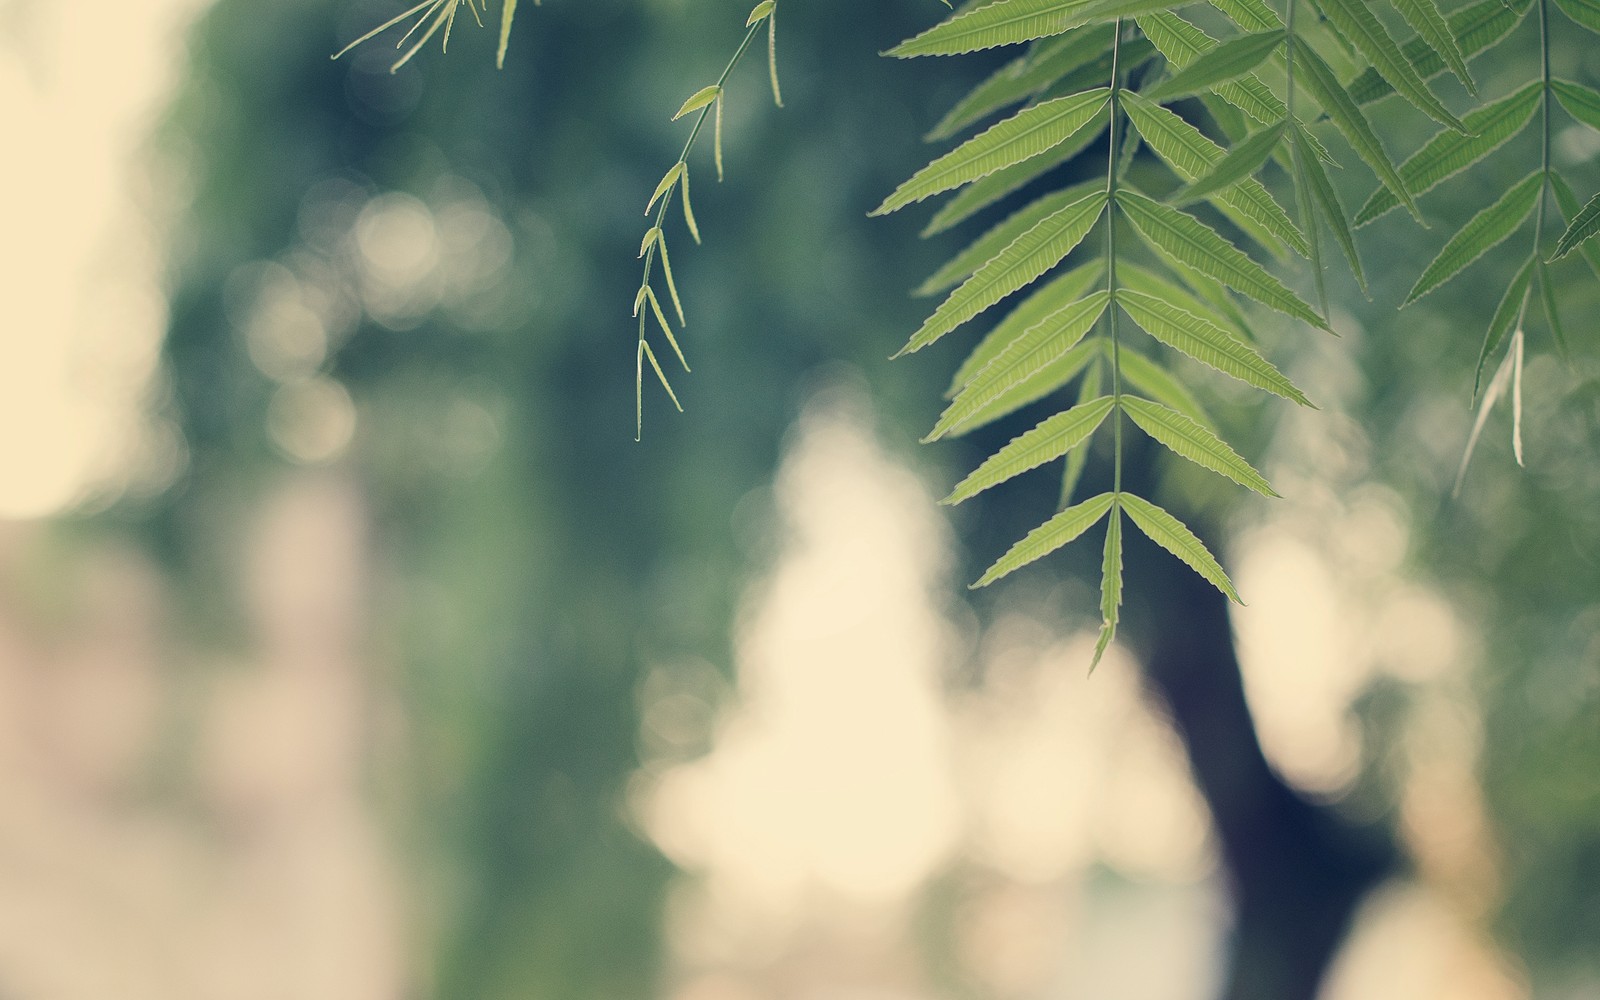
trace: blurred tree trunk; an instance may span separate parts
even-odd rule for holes
[[[1212,814],[1234,904],[1233,940],[1222,1000],[1313,1000],[1364,896],[1397,868],[1397,853],[1388,830],[1355,824],[1328,805],[1311,802],[1286,784],[1265,760],[1246,699],[1226,598],[1135,531],[1125,535],[1130,596],[1127,637],[1142,663],[1149,688],[1162,702],[1189,758],[1194,779]],[[1191,516],[1184,518],[1205,537],[1216,538]],[[1147,584],[1141,601],[1139,580]]]

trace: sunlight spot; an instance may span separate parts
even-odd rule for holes
[[[944,569],[948,544],[928,498],[907,471],[888,464],[860,424],[839,411],[818,409],[806,416],[779,479],[777,497],[789,534],[783,557],[757,596],[738,642],[739,683],[744,703],[720,726],[711,756],[666,772],[649,804],[647,823],[666,853],[764,910],[784,910],[814,886],[868,902],[897,902],[949,856],[959,834],[958,802],[950,778],[940,678],[946,624],[932,601],[932,587]],[[671,729],[682,707],[665,702],[645,710],[654,727]]]
[[[294,462],[311,465],[331,462],[343,453],[353,438],[356,424],[356,412],[348,392],[336,381],[324,377],[281,386],[272,397],[267,416],[268,429],[273,442]]]

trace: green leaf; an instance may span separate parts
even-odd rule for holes
[[[1553,254],[1548,260],[1552,262],[1561,259],[1600,232],[1600,194],[1596,194],[1572,219],[1566,231],[1561,237]]]
[[[1311,403],[1294,384],[1250,345],[1237,340],[1213,324],[1155,297],[1120,288],[1116,297],[1118,303],[1141,328],[1161,342],[1205,365],[1256,387],[1307,406]]]
[[[1059,513],[1017,543],[972,585],[972,589],[985,587],[1014,571],[1051,553],[1079,537],[1101,519],[1113,506],[1114,494],[1103,493]]]
[[[1504,38],[1520,21],[1531,6],[1532,0],[1482,0],[1449,15],[1446,19],[1462,53],[1470,59]],[[1429,78],[1443,71],[1445,67],[1444,59],[1421,38],[1413,38],[1401,47],[1405,58],[1421,77]],[[1375,69],[1368,67],[1349,86],[1349,92],[1357,103],[1363,105],[1372,103],[1393,93],[1393,89]]]
[[[1123,93],[1122,105],[1140,135],[1182,181],[1191,182],[1217,168],[1227,156],[1226,151],[1174,112],[1154,104],[1134,93]],[[1303,235],[1258,180],[1249,177],[1209,199],[1246,231],[1264,230],[1281,240],[1303,256],[1310,250]]]
[[[721,85],[711,85],[701,89],[689,97],[672,117],[672,121],[677,121],[686,115],[709,105],[721,96],[722,90]]]
[[[930,442],[970,426],[971,419],[1034,374],[1078,345],[1104,312],[1111,296],[1101,289],[1082,300],[1062,307],[1028,329],[1001,350],[992,361],[978,372],[946,408],[925,440]]]
[[[1045,102],[1024,110],[980,134],[921,170],[891,194],[871,215],[883,215],[1035,157],[1066,141],[1092,121],[1109,100],[1110,88],[1098,89]]]
[[[1102,136],[1109,118],[1109,108],[1105,108],[1072,138],[1045,154],[997,171],[968,185],[954,195],[932,218],[920,235],[928,237],[949,229],[1072,159]]]
[[[1128,261],[1119,261],[1117,271],[1118,286],[1140,292],[1163,300],[1176,307],[1208,321],[1238,340],[1249,342],[1252,338],[1237,316],[1226,313],[1213,303],[1205,301],[1193,293],[1153,271]]]
[[[1213,434],[1216,430],[1214,423],[1199,402],[1182,382],[1152,361],[1126,345],[1119,345],[1116,352],[1125,384],[1187,417]],[[1103,353],[1109,360],[1111,353],[1109,343],[1105,343]]]
[[[1169,206],[1154,201],[1129,189],[1122,189],[1117,196],[1118,205],[1153,249],[1224,284],[1249,298],[1322,329],[1328,329],[1328,324],[1276,278],[1218,234],[1195,218]]]
[[[1122,599],[1123,579],[1121,508],[1113,509],[1109,517],[1102,562],[1102,588],[1101,601],[1102,625],[1090,667],[1091,672],[1096,668],[1110,644],[1114,640],[1119,622],[1119,610]]]
[[[1055,266],[1078,246],[1098,221],[1108,200],[1105,191],[1096,191],[1066,206],[1044,219],[1017,239],[957,288],[910,339],[896,357],[920,350],[1033,281]]]
[[[1080,15],[1095,4],[1095,0],[998,0],[962,12],[902,43],[884,54],[902,58],[933,55],[957,55],[1062,34],[1084,23]]]
[[[951,109],[926,137],[927,141],[937,141],[949,138],[962,129],[1005,107],[1034,95],[1070,71],[1096,59],[1111,48],[1112,26],[1098,26],[1074,32],[1065,37],[1043,40],[1036,44],[1045,47],[1035,53],[1019,57],[1004,65],[979,84]]]
[[[1212,5],[1222,12],[1246,31],[1262,31],[1272,28],[1282,28],[1283,24],[1276,12],[1263,0],[1212,0]]]
[[[506,55],[509,47],[510,35],[518,0],[504,0],[496,60],[497,68],[503,69]]]
[[[683,412],[683,408],[662,369],[653,350],[647,341],[641,339],[640,344],[641,357],[648,360],[663,387],[667,392],[678,412]]]
[[[1178,519],[1163,509],[1148,501],[1133,494],[1124,493],[1119,495],[1120,505],[1145,535],[1188,565],[1235,603],[1243,604],[1232,583],[1203,543]]]
[[[1158,12],[1139,17],[1137,25],[1171,64],[1181,69],[1191,64],[1204,53],[1214,48],[1218,43],[1198,27],[1170,12]],[[1239,80],[1221,84],[1215,88],[1215,93],[1263,126],[1274,124],[1286,116],[1286,107],[1260,80],[1247,76]]]
[[[1511,188],[1494,204],[1480,212],[1453,237],[1424,272],[1402,304],[1407,305],[1441,285],[1492,248],[1509,237],[1532,213],[1544,178],[1542,172],[1535,172]]]
[[[767,46],[769,77],[769,81],[775,105],[779,108],[784,107],[777,65],[776,40],[776,18],[775,9],[769,13],[767,20]]]
[[[1536,278],[1539,288],[1542,302],[1548,323],[1559,353],[1565,359],[1570,359],[1570,354],[1554,291],[1554,285],[1550,278],[1546,263],[1541,260],[1535,260]],[[1518,460],[1521,465],[1520,454]]]
[[[643,304],[648,303],[654,316],[684,368],[686,372],[691,371],[677,342],[673,331],[664,314],[652,288],[648,285],[643,285],[640,290],[635,302],[634,314],[638,315]]]
[[[1032,429],[1017,437],[984,462],[955,488],[941,503],[953,506],[1016,476],[1059,458],[1088,439],[1113,409],[1114,400],[1107,395],[1048,417]]]
[[[1447,109],[1430,90],[1371,9],[1368,0],[1314,0],[1342,36],[1349,40],[1391,86],[1417,108],[1440,123],[1462,132],[1467,131],[1466,126]]]
[[[1168,79],[1144,92],[1144,96],[1153,102],[1162,103],[1184,96],[1207,90],[1250,73],[1270,56],[1284,42],[1284,33],[1279,30],[1233,37],[1199,56]]]
[[[690,176],[686,165],[680,164],[683,168],[679,175],[679,180],[682,197],[682,207],[686,226],[697,245],[702,242],[696,219],[693,212],[690,194]]]
[[[1088,193],[1104,188],[1104,180],[1092,180],[1043,196],[1028,204],[997,224],[970,244],[932,275],[912,293],[917,297],[929,296],[957,285],[995,257],[1018,238],[1047,217],[1082,198]]]
[[[1395,7],[1421,40],[1425,42],[1431,50],[1442,58],[1457,78],[1471,93],[1476,94],[1476,87],[1467,67],[1465,58],[1449,25],[1433,0],[1394,0]]]
[[[659,254],[664,274],[680,325],[686,325],[683,308],[671,266],[664,233],[659,227],[653,227],[645,236],[639,256],[643,257],[646,251],[654,246]]]
[[[1015,384],[1001,391],[965,418],[957,422],[946,432],[946,436],[960,436],[1010,415],[1064,387],[1101,356],[1098,339],[1084,341],[1032,371]]]
[[[1077,300],[1099,281],[1104,272],[1100,260],[1092,260],[1069,270],[1047,282],[1017,305],[1003,321],[994,327],[968,356],[953,377],[947,398],[952,398],[1002,350],[1025,331],[1066,305]]]
[[[1400,166],[1399,174],[1407,189],[1419,196],[1445,180],[1468,168],[1508,142],[1527,126],[1539,104],[1543,84],[1534,82],[1514,93],[1468,114],[1464,122],[1473,135],[1465,135],[1449,130],[1441,131]],[[1357,214],[1354,223],[1359,228],[1397,207],[1398,201],[1387,188],[1379,188]]]
[[[1255,133],[1233,147],[1213,170],[1171,196],[1174,203],[1185,204],[1207,197],[1255,174],[1270,158],[1281,140],[1284,128],[1281,124]]]
[[[1600,32],[1600,3],[1595,0],[1556,0],[1557,4],[1565,14],[1575,22],[1595,32]]]
[[[1298,186],[1307,192],[1312,205],[1328,223],[1356,278],[1364,295],[1368,288],[1356,243],[1344,208],[1320,158],[1303,145],[1294,152],[1294,164]],[[1380,192],[1387,192],[1388,188],[1379,188]],[[1297,142],[1304,134],[1296,135]]]
[[[1256,470],[1215,434],[1184,414],[1163,405],[1134,396],[1123,396],[1122,401],[1123,408],[1135,424],[1153,439],[1188,461],[1224,476],[1263,495],[1275,498],[1279,496]]]
[[[1413,198],[1365,116],[1329,66],[1313,49],[1298,37],[1293,42],[1296,63],[1308,71],[1297,77],[1308,89],[1352,147],[1419,222],[1422,218]]]
[[[1490,322],[1476,367],[1472,399],[1477,399],[1482,382],[1482,377],[1488,358],[1493,355],[1505,337],[1515,326],[1524,309],[1533,269],[1534,258],[1530,258],[1517,272],[1503,296]]]
[[[1551,85],[1561,105],[1576,119],[1592,128],[1600,130],[1600,93],[1590,88],[1564,80],[1553,80]]]
[[[1568,183],[1559,174],[1551,173],[1551,180],[1564,221],[1574,218],[1580,211],[1578,199]],[[1595,276],[1600,278],[1600,246],[1593,242],[1588,242],[1581,245],[1578,250],[1588,263]]]
[[[773,13],[775,6],[775,0],[762,0],[753,9],[747,19],[746,28],[753,26]]]
[[[669,191],[684,173],[686,168],[683,162],[679,161],[664,175],[651,196],[644,213],[647,217],[658,200]]]

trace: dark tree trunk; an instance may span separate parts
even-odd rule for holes
[[[1142,661],[1148,686],[1164,705],[1185,747],[1195,780],[1211,811],[1231,889],[1235,923],[1223,1000],[1313,1000],[1364,895],[1398,867],[1395,848],[1387,830],[1354,824],[1330,806],[1312,802],[1287,785],[1265,760],[1245,697],[1226,599],[1206,582],[1134,532],[1128,532],[1126,556],[1130,586],[1126,636]]]

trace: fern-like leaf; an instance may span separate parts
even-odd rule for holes
[[[1111,26],[1098,26],[1079,31],[1065,37],[1040,40],[1035,50],[1002,66],[961,99],[925,137],[930,142],[948,139],[963,129],[1006,107],[1032,97],[1067,73],[1099,58],[1111,46]]]
[[[1165,510],[1135,494],[1123,493],[1118,498],[1119,506],[1124,510],[1145,535],[1188,565],[1235,603],[1243,604],[1229,578],[1204,544],[1182,522]]]
[[[883,215],[1035,157],[1066,141],[1096,118],[1111,95],[1109,88],[1100,88],[1035,105],[1000,123],[935,161],[898,188],[871,215]]]
[[[1081,14],[1094,4],[1094,0],[999,0],[962,12],[902,43],[884,54],[900,58],[936,55],[955,55],[1024,42],[1062,34],[1083,23]]]
[[[1439,101],[1373,12],[1367,0],[1313,0],[1333,25],[1372,65],[1391,86],[1415,107],[1442,124],[1461,132],[1467,132],[1466,126]]]
[[[1181,205],[1208,197],[1254,175],[1270,159],[1282,140],[1284,128],[1281,124],[1254,133],[1231,149],[1223,159],[1208,173],[1174,194],[1172,200]]]
[[[1066,206],[1041,221],[1017,239],[955,290],[894,357],[898,357],[920,350],[1035,280],[1056,265],[1077,247],[1103,214],[1107,201],[1105,191],[1096,191]]]
[[[1559,174],[1552,173],[1551,180],[1559,208],[1565,221],[1574,218],[1580,211],[1578,198],[1569,185]],[[1582,244],[1577,251],[1583,256],[1596,276],[1600,279],[1600,245],[1592,241]]]
[[[1211,433],[1216,434],[1216,426],[1199,402],[1181,380],[1157,364],[1126,345],[1120,345],[1116,353],[1125,385],[1183,415]],[[1107,344],[1104,349],[1109,361],[1111,352]]]
[[[1222,329],[1235,339],[1249,343],[1253,338],[1233,309],[1223,309],[1151,270],[1129,261],[1120,261],[1118,267],[1118,282],[1120,287],[1158,298]],[[1217,289],[1228,306],[1226,291],[1211,281],[1211,286]]]
[[[1153,249],[1180,264],[1194,269],[1263,304],[1319,328],[1328,329],[1328,324],[1281,282],[1213,230],[1193,217],[1125,188],[1118,193],[1117,204]]]
[[[1161,299],[1126,289],[1120,289],[1116,301],[1142,329],[1161,342],[1205,365],[1248,384],[1307,406],[1311,403],[1294,384],[1250,345],[1240,342],[1215,325],[1175,307]]]
[[[1402,181],[1414,195],[1420,195],[1468,168],[1503,146],[1523,130],[1532,120],[1540,101],[1543,84],[1535,82],[1508,96],[1470,113],[1465,120],[1470,136],[1449,130],[1440,132],[1401,165],[1399,171]],[[1379,188],[1354,217],[1356,227],[1365,225],[1398,206],[1399,202],[1388,188]]]
[[[1552,89],[1563,108],[1576,119],[1592,128],[1600,130],[1600,93],[1588,87],[1562,80],[1552,80]]]
[[[1293,136],[1298,148],[1294,151],[1293,163],[1297,186],[1309,199],[1309,205],[1329,226],[1364,294],[1367,292],[1367,284],[1354,236],[1344,208],[1321,160],[1301,142],[1306,134],[1297,128]],[[1387,192],[1388,188],[1380,188],[1379,192]],[[1320,268],[1320,261],[1313,261]]]
[[[1091,672],[1096,668],[1110,644],[1115,638],[1119,622],[1123,585],[1122,535],[1122,520],[1120,508],[1111,511],[1108,521],[1102,560],[1101,608],[1102,624],[1090,666]]]
[[[1566,231],[1559,240],[1554,252],[1548,259],[1552,262],[1561,259],[1587,241],[1600,233],[1600,194],[1598,194],[1572,218]]]
[[[1228,153],[1178,115],[1135,94],[1124,93],[1121,102],[1131,121],[1152,150],[1185,182],[1192,182],[1218,168]],[[1219,191],[1211,199],[1231,220],[1253,235],[1265,230],[1304,256],[1310,251],[1304,236],[1258,180],[1246,178],[1227,189]],[[1258,241],[1270,245],[1270,241],[1257,236]]]
[[[1103,110],[1073,137],[1044,154],[1001,169],[966,186],[955,194],[934,215],[922,232],[923,237],[935,235],[957,225],[1075,157],[1103,134],[1108,119],[1107,108]]]
[[[1433,0],[1394,0],[1395,7],[1421,40],[1425,42],[1434,53],[1441,57],[1454,75],[1471,93],[1476,94],[1476,86],[1466,64],[1466,59],[1449,25]]]
[[[953,377],[947,398],[952,398],[963,388],[1008,345],[1027,330],[1068,304],[1076,301],[1101,279],[1104,272],[1100,260],[1091,260],[1055,277],[1030,294],[987,334],[962,363]]]
[[[1487,360],[1496,352],[1506,336],[1512,331],[1525,307],[1529,291],[1529,284],[1533,271],[1533,262],[1531,257],[1517,272],[1501,299],[1491,319],[1477,362],[1472,396],[1476,400],[1481,386],[1483,374]]]
[[[1199,92],[1214,89],[1219,85],[1249,74],[1283,44],[1284,36],[1282,30],[1243,35],[1228,40],[1202,54],[1165,81],[1144,92],[1144,97],[1153,102],[1163,103]]]
[[[1283,23],[1274,9],[1264,0],[1212,0],[1212,5],[1245,31],[1256,32],[1275,28],[1282,29]]]
[[[1497,43],[1513,30],[1529,9],[1534,0],[1480,0],[1447,16],[1446,20],[1462,54],[1469,59]],[[1402,54],[1420,77],[1430,78],[1446,69],[1445,60],[1424,39],[1415,38],[1402,45]],[[1352,80],[1348,89],[1354,100],[1361,105],[1370,104],[1394,93],[1393,87],[1373,68],[1369,67]]]
[[[1111,412],[1115,402],[1112,397],[1104,396],[1093,401],[1076,406],[1047,418],[1035,427],[1014,439],[984,462],[964,480],[941,502],[948,505],[958,504],[1016,476],[1059,458],[1088,439]]]
[[[1600,33],[1600,3],[1595,0],[1556,0],[1557,4],[1565,14],[1575,22],[1595,32]]]
[[[1407,305],[1440,286],[1496,245],[1508,238],[1532,213],[1544,181],[1544,173],[1536,171],[1507,191],[1497,202],[1480,212],[1449,240],[1441,252],[1426,269],[1402,304]]]
[[[1055,551],[1079,537],[1106,515],[1113,507],[1115,495],[1107,492],[1060,512],[1013,546],[972,585],[972,589],[986,587],[1007,575]]]
[[[1103,181],[1088,181],[1038,198],[998,223],[953,257],[912,293],[917,297],[929,296],[958,285],[1041,221],[1092,192],[1104,187]]]
[[[1197,26],[1170,12],[1157,12],[1138,18],[1139,27],[1169,62],[1180,69],[1188,66],[1219,43]],[[1268,126],[1282,120],[1286,110],[1282,102],[1258,79],[1251,75],[1240,79],[1220,84],[1213,90],[1217,95],[1262,126]]]
[[[1123,409],[1141,430],[1179,456],[1195,464],[1224,476],[1265,496],[1279,497],[1264,477],[1218,436],[1189,417],[1169,407],[1134,396],[1123,396],[1122,401]]]
[[[1093,327],[1107,307],[1110,296],[1104,289],[1063,307],[1032,326],[998,353],[995,358],[972,378],[945,410],[925,440],[933,441],[952,433],[998,398],[1021,383],[1038,370],[1076,346]]]
[[[1363,112],[1322,57],[1297,36],[1292,42],[1297,66],[1308,70],[1300,79],[1360,157],[1420,222],[1421,216],[1413,197]]]

